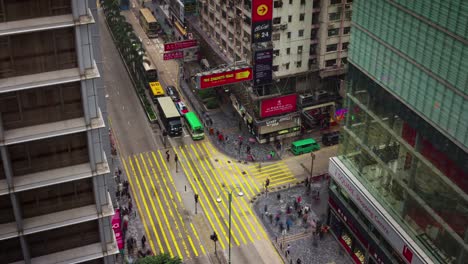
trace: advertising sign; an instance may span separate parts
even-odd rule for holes
[[[184,51],[174,51],[172,52],[168,52],[163,54],[163,60],[168,60],[184,58]]]
[[[265,100],[264,99],[261,103],[261,109],[260,116],[263,118],[282,114],[296,111],[297,107],[297,94],[291,94],[293,95],[288,95]]]
[[[119,250],[121,250],[124,248],[123,237],[123,236],[120,224],[121,222],[120,213],[119,209],[115,209],[115,213],[112,218],[111,222],[112,226],[116,239]]]
[[[219,86],[240,82],[245,81],[252,80],[252,68],[247,67],[242,69],[230,70],[225,72],[199,76],[199,83],[198,87],[201,89],[209,88]]]
[[[164,45],[164,52],[177,50],[184,49],[197,46],[197,40],[191,39],[187,40],[181,41],[178,42],[166,43]]]
[[[272,37],[272,31],[273,1],[271,0],[252,0],[252,43],[258,43],[271,41]]]
[[[259,85],[270,84],[272,81],[272,75],[273,53],[273,49],[269,49],[267,50],[263,50],[255,51],[254,56],[254,85]]]
[[[416,243],[405,233],[398,231],[401,229],[394,226],[398,224],[392,219],[391,220],[382,213],[385,209],[372,197],[357,179],[353,176],[351,172],[347,172],[346,166],[338,159],[335,157],[330,159],[329,166],[329,173],[333,180],[345,190],[351,199],[378,230],[394,249],[404,256],[408,263],[419,264],[428,263],[424,260],[429,258],[422,249],[416,250],[418,247]]]

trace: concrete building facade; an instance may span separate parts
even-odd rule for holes
[[[273,48],[273,83],[257,87],[250,83],[244,83],[231,90],[232,104],[259,142],[266,142],[300,134],[302,127],[318,128],[323,121],[333,116],[336,103],[340,101],[340,91],[342,80],[347,68],[347,53],[352,5],[352,0],[276,0],[271,2],[273,12],[271,41],[261,48]],[[186,19],[189,30],[195,32],[196,36],[206,48],[204,52],[213,65],[226,64],[231,65],[240,61],[250,65],[255,65],[253,57],[257,48],[252,39],[252,1],[246,0],[219,1],[215,0],[200,0],[198,8],[198,16]],[[292,94],[297,96],[297,107],[295,111],[266,118],[261,116],[261,105],[264,101]],[[216,52],[205,52],[212,49]]]
[[[347,114],[342,131],[342,137],[338,156],[331,159],[329,171],[332,179],[330,186],[330,223],[333,233],[357,263],[466,263],[468,258],[468,162],[468,121],[467,117],[468,45],[468,5],[466,1],[414,1],[362,0],[353,2],[353,15],[345,107]]]
[[[106,155],[109,151],[108,131],[105,127],[105,106],[104,91],[99,69],[101,65],[98,29],[96,25],[96,1],[88,0],[54,1],[32,0],[20,1],[0,0],[0,226],[0,258],[3,263],[114,263],[118,250],[110,219],[114,212],[107,186],[107,177],[110,171]]]

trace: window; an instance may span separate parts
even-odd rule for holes
[[[280,40],[280,37],[281,33],[273,33],[272,35],[272,39],[273,41]]]
[[[352,0],[347,0],[347,3],[352,3],[354,1]]]
[[[287,38],[290,39],[291,37],[291,32],[287,32]]]
[[[302,54],[303,46],[302,45],[297,47],[297,52],[298,54]]]
[[[283,3],[282,1],[274,1],[274,8],[281,8],[282,7]]]
[[[330,0],[330,4],[333,5],[337,4],[342,3],[342,0]]]
[[[311,29],[311,35],[310,39],[316,39],[317,38],[318,30],[319,29],[314,28],[316,29]]]
[[[347,57],[345,57],[341,59],[342,64],[347,64],[348,62]]]
[[[313,3],[313,8],[319,8],[320,6],[320,0],[314,0]]]
[[[273,65],[272,67],[272,71],[276,71],[274,72],[278,71],[279,67],[278,65]]]
[[[290,63],[289,62],[285,64],[285,69],[288,70],[289,70]]]
[[[339,20],[341,16],[340,17],[340,13],[330,13],[329,15],[329,19],[330,21]]]
[[[347,20],[351,20],[352,15],[352,11],[346,11],[345,14],[345,19]]]
[[[314,55],[316,52],[317,44],[311,44],[310,47],[309,51],[309,55]]]
[[[298,68],[302,67],[302,61],[297,61],[296,64],[297,69]]]
[[[325,61],[325,65],[326,67],[330,67],[336,65],[336,59],[331,59],[333,60],[327,60]]]
[[[280,52],[280,50],[278,49],[273,51],[273,55],[278,56],[279,56]]]
[[[293,0],[289,0],[289,4],[292,5],[293,4]]]
[[[346,43],[342,43],[342,50],[347,50],[348,48],[349,42],[344,42]]]
[[[280,24],[281,22],[281,17],[277,17],[273,18],[273,24]]]
[[[329,29],[328,31],[328,35],[329,37],[338,35],[339,31],[339,29]]]
[[[344,27],[343,32],[343,34],[349,34],[350,33],[350,29],[352,28],[348,27]]]
[[[292,16],[290,14],[288,17],[288,22],[292,22]]]
[[[286,50],[286,54],[289,55],[290,53],[290,48],[287,48]]]
[[[305,5],[306,0],[305,2],[305,0],[301,0],[300,4],[303,5]]]
[[[338,50],[337,49],[337,44],[329,44],[331,45],[327,45],[326,48],[326,52],[330,52]]]
[[[71,8],[71,1],[48,1],[26,0],[20,1],[2,1],[2,12],[0,12],[4,15],[0,20],[0,22],[6,22],[20,20],[37,18],[41,17],[63,15],[72,13]]]
[[[299,21],[304,21],[305,17],[305,13],[301,13],[300,16]]]
[[[305,36],[304,35],[304,30],[299,30],[298,32],[298,36],[301,37]]]

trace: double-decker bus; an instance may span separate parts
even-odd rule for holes
[[[140,23],[143,29],[149,38],[156,38],[158,37],[159,27],[159,23],[148,8],[141,8],[139,12],[140,14]]]
[[[156,82],[158,81],[158,74],[157,69],[154,64],[149,57],[145,54],[143,57],[143,63],[142,67],[143,73],[143,82],[146,84],[147,88],[150,88],[149,83]]]
[[[149,82],[150,90],[149,92],[152,100],[156,105],[157,101],[157,98],[165,95],[164,90],[160,83],[161,82]]]
[[[167,96],[162,97],[157,97],[157,106],[160,117],[162,124],[167,132],[169,136],[180,136],[182,133],[182,125],[180,115],[173,102],[171,98]]]
[[[187,126],[187,128],[193,140],[199,140],[204,138],[204,129],[202,124],[194,112],[187,112],[184,116],[186,120]]]

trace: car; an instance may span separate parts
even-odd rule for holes
[[[189,112],[189,111],[184,102],[180,101],[176,102],[176,107],[180,114],[183,116],[188,112]]]
[[[166,88],[166,92],[167,96],[171,97],[171,99],[175,102],[179,101],[180,99],[180,97],[175,87],[173,86],[167,86]]]
[[[322,137],[322,143],[326,146],[331,146],[339,143],[340,132],[338,131],[334,131],[336,132],[331,132],[323,134]]]

